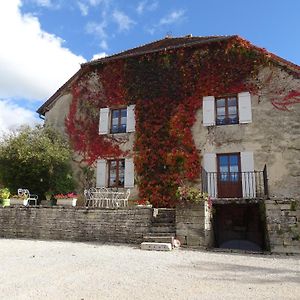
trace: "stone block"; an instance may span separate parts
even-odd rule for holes
[[[146,242],[142,242],[141,245],[141,249],[143,250],[166,251],[170,251],[172,250],[172,246],[171,243],[164,243]]]

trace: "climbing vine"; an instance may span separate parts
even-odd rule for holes
[[[254,80],[257,76],[260,68],[271,64],[270,57],[263,51],[258,51],[247,42],[239,38],[234,38],[225,41],[199,45],[192,47],[173,49],[126,58],[119,58],[106,63],[87,66],[84,74],[75,81],[72,87],[73,100],[70,107],[70,112],[66,119],[66,128],[74,148],[90,165],[100,158],[119,158],[129,154],[122,151],[120,145],[123,141],[112,138],[112,136],[98,135],[99,113],[101,107],[119,107],[135,104],[136,128],[134,150],[134,157],[136,176],[140,197],[150,202],[156,206],[174,206],[177,187],[183,181],[194,181],[199,178],[200,170],[200,155],[195,145],[191,131],[196,119],[196,112],[202,105],[202,96],[215,95],[234,94],[244,91],[257,92],[258,86]],[[293,99],[299,97],[299,93],[289,94]],[[289,99],[282,101],[287,105],[294,100]],[[272,105],[280,106],[276,101]]]

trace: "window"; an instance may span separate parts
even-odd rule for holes
[[[220,97],[216,98],[213,96],[207,96],[203,97],[203,125],[206,127],[218,125],[244,124],[252,123],[252,105],[251,94],[248,92],[242,92],[234,96]]]
[[[111,133],[124,133],[126,132],[127,114],[127,109],[125,108],[121,108],[123,109],[115,109],[111,110]]]
[[[218,163],[218,167],[220,179],[222,181],[234,181],[232,182],[238,181],[240,169],[240,156],[237,152],[236,154],[221,154],[217,155]]]
[[[108,186],[111,187],[124,187],[125,167],[125,160],[123,159],[119,159],[121,160],[109,160],[108,163]]]
[[[228,96],[230,97],[226,97],[218,98],[216,100],[216,125],[220,125],[237,124],[239,123],[238,114],[238,100],[236,96]]]
[[[108,107],[104,108],[100,108],[99,121],[99,134],[102,135],[122,133],[126,133],[135,132],[135,105],[130,105],[125,108],[115,109],[108,108]]]

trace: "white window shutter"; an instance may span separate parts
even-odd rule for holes
[[[99,134],[101,135],[110,133],[109,132],[109,108],[101,108],[100,110],[99,127]]]
[[[126,132],[134,132],[135,130],[135,105],[129,105],[127,108],[127,117]]]
[[[256,186],[254,168],[254,159],[253,152],[242,152],[240,153],[241,161],[242,181],[242,185],[243,197],[246,198],[255,198],[256,196]]]
[[[97,161],[96,178],[96,187],[105,187],[106,185],[106,174],[107,170],[106,166],[107,166],[106,160],[99,160]]]
[[[134,187],[134,163],[132,158],[128,158],[126,159],[125,160],[125,172],[124,187],[126,188],[130,188]]]
[[[238,100],[239,118],[239,123],[251,123],[252,121],[252,115],[251,100],[251,96],[249,92],[238,93]]]
[[[216,124],[215,109],[215,97],[213,96],[205,96],[207,97],[203,97],[203,125],[206,126],[213,126]]]
[[[207,173],[207,178],[204,179],[208,182],[207,183],[208,193],[210,197],[216,198],[217,196],[217,169],[216,154],[214,153],[205,153],[203,157],[203,167],[204,169]]]

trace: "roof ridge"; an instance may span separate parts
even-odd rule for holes
[[[115,59],[142,55],[144,54],[158,52],[167,49],[172,49],[179,48],[183,46],[189,46],[199,44],[208,43],[214,41],[222,40],[231,38],[238,37],[238,35],[216,35],[214,36],[193,36],[167,37],[148,43],[140,45],[136,47],[132,48],[101,58],[94,60],[81,64],[83,66],[90,65],[94,65],[98,63],[109,61]],[[171,45],[150,50],[145,50],[140,52],[128,53],[127,52],[136,50],[145,46],[154,44],[160,42],[164,40],[174,40],[185,39],[190,39],[190,41],[184,42],[178,45]],[[198,38],[205,38],[205,40],[195,40]]]

